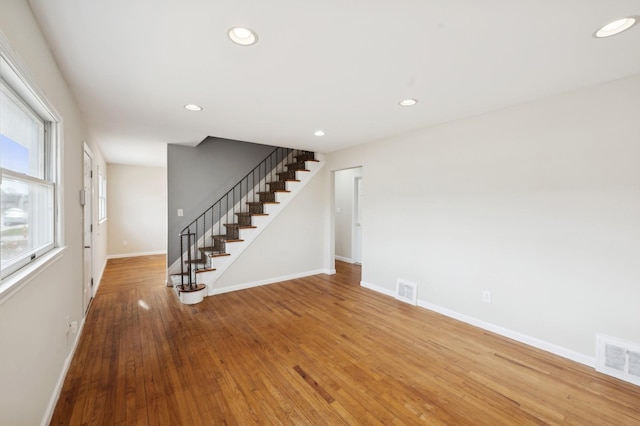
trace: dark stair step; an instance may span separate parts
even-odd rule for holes
[[[291,163],[290,163],[286,165],[288,171],[311,171],[306,169],[306,165],[304,161],[299,161]]]
[[[220,252],[224,252],[225,248],[224,243],[227,241],[221,240],[215,241],[214,239],[214,245],[212,246],[201,247],[198,249],[201,253],[202,256],[205,256],[205,253]]]
[[[249,208],[249,212],[253,214],[264,214],[264,204],[279,204],[276,202],[248,202],[245,204],[247,204]]]
[[[249,229],[256,228],[256,226],[248,226],[237,224],[224,224],[227,230],[227,236],[229,236],[231,240],[232,239],[238,239],[239,237],[239,230],[242,229]]]
[[[215,242],[218,241],[231,243],[238,242],[242,242],[245,240],[234,238],[232,238],[228,235],[214,235],[210,237],[214,239],[214,248],[215,246]]]
[[[284,181],[293,181],[300,182],[297,178],[296,171],[294,170],[289,170],[291,171],[278,172],[277,175],[279,180]]]
[[[186,285],[180,285],[176,286],[179,292],[190,292],[199,291],[205,288],[205,284],[195,284],[191,287],[188,286],[188,284],[184,284]]]
[[[238,218],[238,222],[240,225],[247,226],[251,226],[252,224],[252,217],[255,216],[269,216],[266,214],[262,213],[260,214],[248,212],[236,212],[235,214]]]
[[[190,264],[188,263],[195,264],[205,264],[207,263],[207,259],[205,258],[201,258],[199,259],[185,260],[184,261],[185,264]]]
[[[275,192],[267,191],[265,192],[258,192],[259,198],[261,203],[274,202],[276,202],[275,197]]]
[[[212,253],[208,255],[208,256],[212,258],[217,257],[231,256],[230,255],[230,253]]]
[[[301,153],[294,156],[294,157],[298,162],[305,161],[312,161],[317,162],[320,160],[316,160],[314,152],[303,152]]]
[[[279,181],[267,182],[269,186],[270,191],[275,191],[280,190],[285,191],[287,190],[286,185],[286,181],[282,180],[277,180]]]

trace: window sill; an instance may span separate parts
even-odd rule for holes
[[[0,284],[0,305],[7,301],[41,273],[60,258],[67,247],[55,248],[9,276],[2,280]]]

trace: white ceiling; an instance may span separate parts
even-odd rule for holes
[[[640,14],[639,0],[309,0],[233,1],[211,0],[120,0],[98,1],[76,0],[28,0],[90,127],[90,137],[99,145],[108,162],[160,166],[166,163],[166,143],[196,144],[211,136],[327,152],[599,83],[640,73],[640,25],[610,39],[596,39],[591,35],[600,26],[618,18]],[[257,31],[260,41],[252,47],[235,46],[226,36],[227,30],[234,25],[245,25]],[[397,106],[403,98],[417,98],[420,103],[410,108]],[[187,102],[204,106],[203,112],[193,113],[182,108]],[[321,139],[312,133],[321,128],[327,133]]]

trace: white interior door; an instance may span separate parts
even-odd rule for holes
[[[362,263],[362,218],[363,182],[362,177],[354,177],[354,208],[353,241],[353,260],[357,263]]]
[[[83,253],[83,302],[84,312],[86,313],[93,294],[92,261],[92,233],[93,229],[92,218],[92,196],[93,192],[92,177],[92,157],[86,148],[84,154],[84,172],[83,197],[83,242],[84,246]]]

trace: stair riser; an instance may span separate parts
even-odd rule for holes
[[[315,160],[315,156],[314,153],[305,153],[301,154],[294,156],[295,160],[299,162]]]
[[[242,226],[252,226],[252,217],[248,215],[236,215],[237,219],[237,222]]]
[[[291,180],[297,180],[296,172],[293,170],[290,171],[282,172],[277,173],[278,177],[278,179],[282,181]]]
[[[276,200],[275,193],[271,192],[262,192],[259,194],[260,202],[275,202]]]
[[[249,213],[256,214],[263,214],[264,212],[264,205],[260,204],[250,204],[252,205],[248,205],[249,211]]]
[[[300,161],[286,165],[288,171],[305,170],[306,168],[305,162],[303,161]]]
[[[226,244],[224,241],[220,240],[213,240],[215,241],[213,245],[214,251],[215,252],[220,253],[224,253],[226,250]]]
[[[269,186],[270,191],[281,190],[286,190],[286,182],[284,181],[275,181],[267,183]]]
[[[227,227],[227,231],[226,236],[227,234],[228,239],[239,239],[239,229],[236,227]]]

